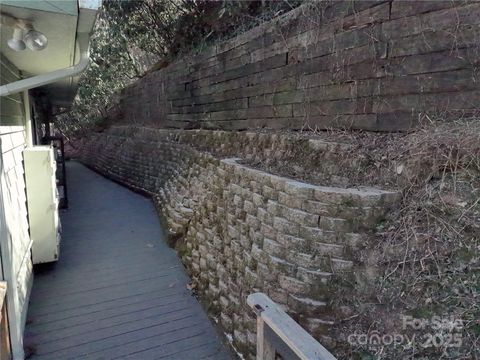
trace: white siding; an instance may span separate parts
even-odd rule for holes
[[[2,255],[3,278],[9,283],[7,293],[8,299],[10,328],[12,340],[13,353],[16,359],[23,357],[22,339],[28,305],[28,300],[33,278],[31,255],[31,243],[28,230],[28,223],[23,165],[23,151],[26,146],[25,118],[23,96],[17,95],[9,98],[1,97],[0,112],[0,240]],[[16,69],[4,59],[0,57],[1,83],[6,83],[15,79]]]
[[[30,251],[31,245],[28,230],[28,221],[26,205],[25,188],[22,152],[26,145],[25,134],[24,128],[22,127],[11,132],[0,134],[2,165],[1,182],[4,205],[6,228],[9,238],[10,243],[8,245],[11,250],[10,254],[13,273],[17,280],[18,300],[24,314],[26,310],[26,303],[29,285],[24,281],[30,282],[31,266]]]
[[[13,94],[15,95],[4,96],[0,97],[0,126],[13,126],[24,125],[25,120],[23,108],[22,94]],[[0,84],[5,84],[20,79],[18,70],[4,57],[0,53]]]

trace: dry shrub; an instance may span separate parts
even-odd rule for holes
[[[403,201],[398,210],[391,212],[362,250],[357,255],[358,270],[355,284],[349,287],[343,286],[344,295],[337,305],[342,309],[348,309],[349,316],[339,320],[336,336],[340,341],[341,354],[346,358],[410,359],[423,358],[443,358],[468,359],[480,357],[480,304],[479,300],[480,282],[480,123],[474,120],[445,123],[434,123],[426,125],[414,132],[396,140],[383,149],[383,157],[390,159],[390,165],[397,174],[404,191]],[[426,328],[421,330],[405,329],[401,327],[403,316],[427,319],[437,316],[443,319],[451,317],[462,320],[461,347],[448,346],[446,341],[440,346],[423,347],[428,333],[436,335],[439,331]],[[355,332],[387,334],[400,333],[409,336],[416,335],[416,341],[398,346],[351,346],[346,343],[347,335]],[[444,340],[449,333],[443,332]]]
[[[406,166],[409,172],[407,176],[412,185],[422,182],[428,181],[432,178],[444,177],[448,174],[456,174],[462,171],[472,172],[480,170],[480,123],[474,120],[472,121],[463,121],[448,123],[433,123],[418,130],[407,138],[406,151]]]

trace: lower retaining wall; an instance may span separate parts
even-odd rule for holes
[[[328,347],[334,343],[328,337],[328,330],[335,322],[338,311],[331,301],[336,295],[336,281],[355,277],[354,252],[361,246],[365,238],[385,212],[399,201],[399,193],[370,188],[351,189],[317,186],[270,174],[243,164],[236,158],[221,159],[196,148],[200,145],[194,141],[188,131],[171,131],[125,127],[111,129],[103,133],[94,134],[83,142],[76,155],[85,163],[113,179],[151,195],[168,229],[169,235],[198,289],[201,298],[211,314],[218,319],[226,332],[232,334],[235,346],[245,355],[253,357],[255,346],[255,319],[246,303],[246,297],[252,292],[263,291],[280,304],[305,328]],[[203,133],[203,139],[216,138],[215,149],[222,142],[220,132]],[[243,148],[243,152],[259,153],[252,144],[248,151]],[[238,134],[240,140],[249,134]],[[203,142],[202,150],[209,147]],[[233,147],[228,142],[223,147]]]

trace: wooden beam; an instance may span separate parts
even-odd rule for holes
[[[265,338],[265,326],[268,326],[301,360],[336,360],[336,358],[288,315],[264,293],[255,293],[247,296],[247,303],[257,313],[257,360],[271,360],[275,358],[275,350],[272,346]]]

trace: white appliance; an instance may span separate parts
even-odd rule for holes
[[[58,210],[59,199],[56,184],[56,165],[52,146],[35,146],[23,150],[28,212],[31,241],[32,239],[32,255],[33,263],[36,264],[57,261],[59,256],[60,238],[60,233],[61,229]]]

